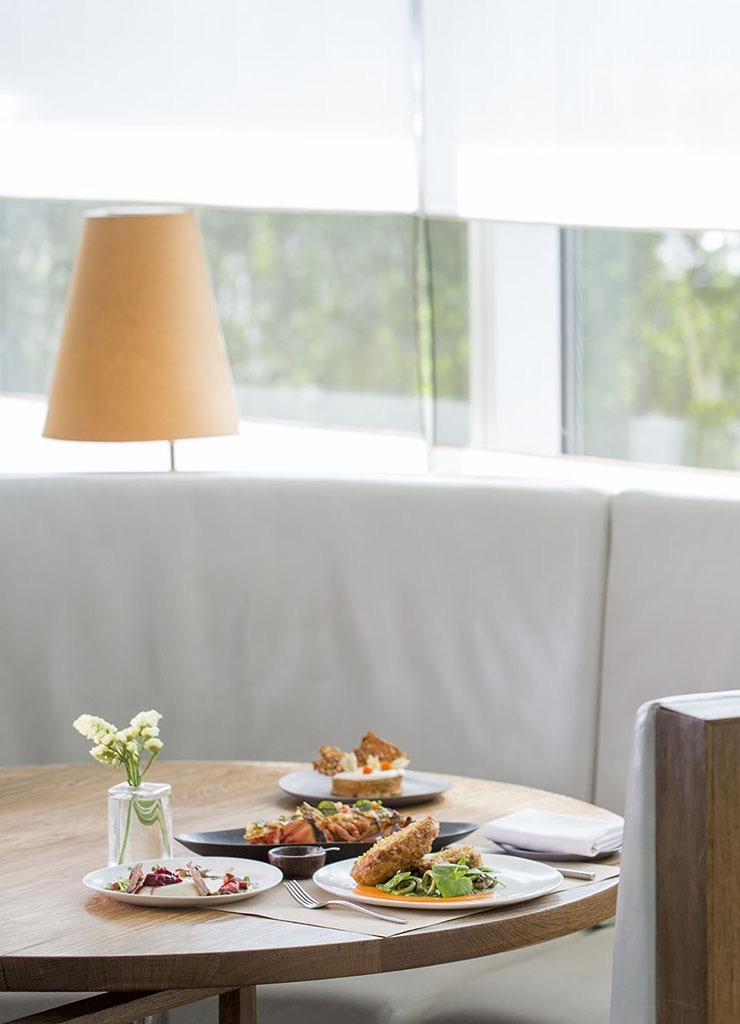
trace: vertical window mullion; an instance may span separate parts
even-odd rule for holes
[[[476,221],[470,224],[470,262],[469,285],[471,430],[473,446],[538,455],[561,454],[562,415],[561,288],[559,233],[557,227]]]
[[[562,228],[560,232],[561,295],[562,379],[561,383],[562,401],[562,454],[583,455],[583,342],[581,308],[581,277],[580,273],[581,233],[578,229]]]

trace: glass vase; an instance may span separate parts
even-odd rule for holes
[[[142,782],[137,788],[123,781],[108,790],[108,865],[133,864],[143,861],[172,858],[173,854],[173,844],[171,798],[171,786],[166,783]]]

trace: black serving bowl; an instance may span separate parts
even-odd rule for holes
[[[285,878],[309,878],[326,863],[327,851],[337,849],[332,847],[293,844],[281,846],[271,847],[268,852],[268,859],[270,863],[281,870]]]

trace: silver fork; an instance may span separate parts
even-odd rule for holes
[[[294,900],[302,906],[308,909],[318,909],[333,905],[344,906],[371,916],[396,923],[403,924],[407,923],[406,919],[380,913],[353,902],[340,899],[332,899],[317,901],[295,880],[284,880],[285,887]]]

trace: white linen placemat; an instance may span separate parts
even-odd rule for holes
[[[219,912],[257,916],[320,927],[349,931],[368,935],[387,936],[417,930],[461,917],[482,913],[495,907],[464,909],[452,911],[415,910],[406,906],[389,907],[387,911],[407,919],[404,925],[373,918],[351,910],[333,907],[320,910],[305,909],[296,904],[281,885],[255,898],[213,908]],[[618,876],[621,870],[618,863],[588,865],[596,874],[595,882]],[[587,881],[566,878],[556,891],[561,891],[592,883]],[[302,885],[313,895],[319,898],[326,895],[310,879]],[[573,863],[572,867],[583,868],[583,863]],[[565,865],[552,864],[556,869]]]
[[[520,849],[591,857],[621,848],[624,821],[617,815],[604,819],[550,812],[534,808],[527,808],[490,821],[483,826],[483,834],[493,842],[510,844]]]
[[[413,909],[405,905],[388,907],[386,912],[405,919],[406,923],[400,924],[371,917],[348,908],[330,907],[319,910],[305,909],[298,905],[281,885],[257,897],[213,908],[221,912],[267,917],[278,920],[379,936],[393,935],[444,922],[453,918],[479,913],[488,908],[475,907],[452,911],[441,911]],[[301,883],[310,894],[318,899],[330,897],[309,879]],[[369,908],[383,912],[383,907],[374,907]]]

